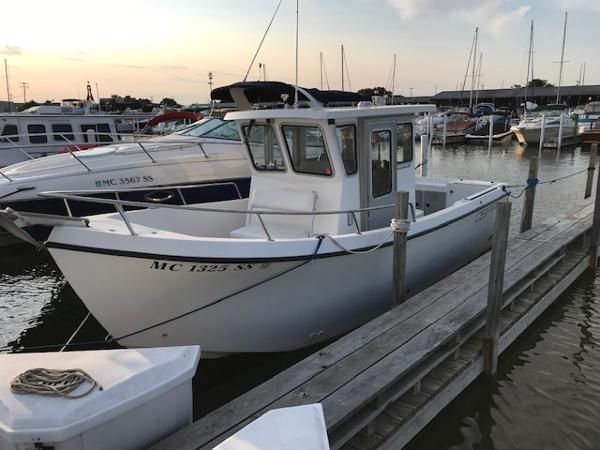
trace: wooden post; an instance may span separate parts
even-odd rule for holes
[[[559,128],[557,145],[557,149],[560,150],[562,146],[563,128],[563,123],[564,113],[561,113],[560,116],[559,120],[560,120],[559,124]]]
[[[445,113],[443,116],[443,133],[442,137],[443,149],[447,148],[446,147],[446,142],[447,136],[446,138],[447,132],[447,125],[448,117]]]
[[[494,123],[491,113],[489,116],[489,128],[488,143],[488,147],[490,150],[492,146],[493,128]]]
[[[598,176],[597,179],[596,191],[592,226],[591,235],[590,250],[590,254],[589,269],[596,271],[598,264],[598,248],[600,241],[600,176]]]
[[[486,313],[485,334],[483,342],[484,372],[489,375],[493,375],[497,372],[498,342],[500,331],[500,317],[503,300],[503,285],[508,237],[508,233],[510,224],[511,206],[510,202],[497,203],[496,210],[496,221],[492,244],[488,289],[488,293]]]
[[[541,126],[540,134],[539,151],[541,152],[543,148],[545,136],[545,132],[546,116],[544,115],[542,115]]]
[[[405,300],[406,288],[406,281],[405,277],[406,273],[407,235],[408,230],[402,230],[394,231],[393,252],[393,297],[394,305],[399,305]],[[400,191],[396,193],[395,212],[395,218],[402,221],[408,219],[409,195],[408,191]]]
[[[432,136],[426,134],[421,136],[421,164],[420,171],[422,177],[428,177],[428,167],[430,154],[429,153],[429,140],[433,138]]]
[[[536,188],[536,183],[538,171],[539,161],[538,157],[531,157],[528,177],[528,186],[526,189],[522,215],[520,232],[522,233],[530,229],[532,225],[532,220],[534,207]]]
[[[596,160],[598,148],[598,143],[594,143],[591,145],[590,156],[586,185],[584,198],[589,198],[591,195],[594,176],[596,164]]]

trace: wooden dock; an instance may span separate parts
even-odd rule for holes
[[[453,399],[483,372],[484,364],[482,349],[490,267],[490,252],[397,307],[343,337],[156,445],[153,449],[210,449],[270,409],[320,402],[323,406],[331,447],[352,449],[399,448],[406,444]],[[589,267],[589,244],[594,204],[588,203],[563,216],[551,219],[509,240],[507,247],[498,352],[502,352]]]

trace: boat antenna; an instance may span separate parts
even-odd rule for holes
[[[10,88],[8,72],[8,66],[6,58],[5,57],[4,62],[5,70],[7,98],[9,108],[9,112],[13,113],[13,109],[11,99]]]
[[[391,92],[391,104],[394,105],[394,98],[395,86],[396,66],[396,54],[394,54],[393,63],[392,77],[391,84],[392,87]]]
[[[245,75],[243,81],[245,82],[246,81],[249,74],[257,56],[269,31],[272,24],[281,5],[283,0],[279,0],[278,4],[268,25],[264,33],[257,49],[253,57]]]
[[[465,71],[465,75],[463,81],[461,89],[460,102],[462,106],[462,104],[463,96],[469,69],[470,66],[476,39],[477,34],[478,30],[478,27],[476,27],[475,32],[475,34],[473,38],[472,45],[470,49],[468,63]]]
[[[570,61],[565,61],[564,58],[565,43],[566,37],[566,32],[568,12],[565,10],[565,14],[562,43],[561,56],[561,60],[557,62],[560,63],[559,70],[559,77],[558,82],[556,102],[559,103],[560,101],[560,90],[562,81],[563,67],[564,63]]]
[[[298,103],[298,54],[299,44],[298,40],[299,22],[299,0],[296,0],[296,33],[295,56],[295,82],[294,103],[294,107],[297,107]]]

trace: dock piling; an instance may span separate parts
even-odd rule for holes
[[[544,115],[542,115],[541,127],[540,134],[539,150],[541,154],[542,149],[543,151],[545,134],[546,116]]]
[[[522,233],[528,230],[532,227],[532,221],[535,199],[537,180],[539,161],[538,157],[531,157],[530,163],[526,189],[522,215],[520,232]]]
[[[405,300],[406,296],[406,278],[405,280],[406,268],[407,238],[408,229],[402,227],[394,230],[393,251],[393,294],[394,305],[399,305]],[[395,217],[397,220],[404,221],[408,220],[409,193],[406,191],[398,191],[396,194],[395,209]]]
[[[485,334],[483,341],[484,372],[489,375],[494,375],[497,370],[498,348],[498,342],[500,331],[500,316],[503,300],[503,291],[506,255],[507,251],[508,233],[510,224],[511,206],[510,202],[497,203],[496,210],[496,221],[492,244],[488,289],[485,329]]]
[[[591,195],[594,176],[596,164],[596,160],[598,148],[598,143],[593,143],[591,146],[589,164],[584,198],[586,199],[590,197]]]
[[[558,134],[557,149],[560,150],[562,145],[563,129],[563,123],[564,113],[561,113],[559,120],[559,129]]]
[[[443,133],[442,137],[443,149],[447,148],[446,147],[446,143],[447,137],[446,138],[447,132],[447,126],[448,116],[444,114],[443,117]]]
[[[424,177],[428,176],[428,169],[429,155],[430,157],[429,150],[430,146],[429,145],[429,141],[433,137],[427,134],[426,134],[421,136],[421,176]]]
[[[598,247],[600,243],[600,176],[598,176],[597,181],[593,217],[592,226],[591,230],[590,251],[589,269],[595,271],[598,266]],[[597,151],[597,143],[596,146]]]
[[[493,127],[493,120],[491,114],[489,117],[489,129],[488,144],[488,148],[491,149],[492,145]]]

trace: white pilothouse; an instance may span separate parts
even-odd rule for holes
[[[493,230],[495,203],[507,199],[501,183],[416,177],[413,147],[413,121],[419,113],[434,112],[434,105],[324,108],[304,89],[300,94],[312,107],[239,111],[226,116],[236,121],[251,162],[252,179],[249,199],[234,200],[208,205],[164,205],[142,210],[95,216],[55,226],[46,245],[70,284],[92,313],[120,344],[127,346],[161,346],[199,343],[208,354],[289,351],[340,335],[392,307],[392,234],[389,227],[396,190],[408,191],[413,212],[408,236],[407,281],[409,295],[451,272],[488,250]],[[95,199],[91,201],[136,206],[143,204]],[[244,83],[230,87],[237,97],[244,92]],[[69,201],[82,198],[61,194],[49,194]]]

